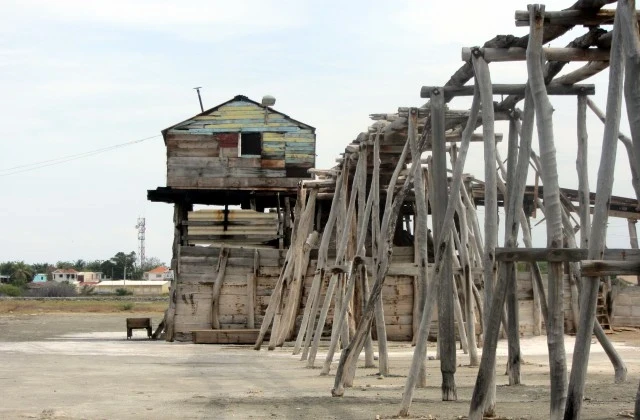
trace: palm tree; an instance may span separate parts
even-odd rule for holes
[[[34,272],[32,267],[22,261],[15,263],[11,275],[12,283],[19,285],[25,284],[32,280]]]

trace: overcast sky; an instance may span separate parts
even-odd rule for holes
[[[0,23],[0,113],[4,126],[0,152],[1,229],[0,260],[23,260],[27,262],[106,259],[120,251],[137,250],[136,218],[147,217],[147,254],[169,262],[172,242],[172,205],[146,202],[146,190],[165,185],[165,149],[159,131],[199,112],[194,86],[202,86],[203,103],[207,109],[242,93],[257,101],[266,93],[277,97],[276,109],[317,128],[317,167],[330,167],[343,147],[370,124],[369,113],[396,111],[398,106],[420,106],[425,102],[419,98],[420,86],[444,84],[460,64],[460,48],[481,44],[497,34],[527,34],[528,28],[515,28],[513,17],[515,9],[527,9],[524,1],[495,1],[490,9],[482,2],[466,0],[454,3],[423,1],[205,1],[121,0],[99,1],[2,0]],[[554,119],[562,186],[575,188],[575,98],[552,101],[556,109]],[[157,137],[126,147],[29,171],[16,167],[100,149],[152,136]],[[525,63],[491,65],[494,83],[526,81]],[[595,184],[602,134],[601,123],[589,115],[591,186]],[[632,196],[626,156],[620,154],[614,194]],[[625,223],[611,224],[609,246],[629,247]],[[474,145],[467,171],[482,178],[481,145]],[[604,110],[607,72],[591,80],[597,87],[596,101]],[[533,230],[539,246],[545,243],[544,227]],[[584,29],[553,43],[561,47]],[[466,109],[469,103],[459,99],[450,105]],[[570,2],[558,2],[557,8],[570,6]]]

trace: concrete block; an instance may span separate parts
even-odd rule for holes
[[[633,305],[635,306],[631,306],[631,316],[640,318],[640,306],[638,305]]]

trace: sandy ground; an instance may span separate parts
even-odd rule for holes
[[[291,356],[291,348],[257,352],[246,346],[197,345],[146,340],[143,331],[135,331],[133,340],[125,340],[125,314],[35,314],[33,315],[0,315],[0,419],[34,418],[39,419],[242,418],[369,419],[393,417],[397,412],[413,348],[406,344],[392,344],[390,350],[391,377],[379,378],[375,369],[359,369],[354,385],[342,398],[330,397],[334,376],[320,377],[318,369],[307,369],[297,356]],[[624,418],[619,414],[632,410],[640,373],[640,333],[632,330],[612,335],[629,368],[629,382],[614,386],[612,368],[598,343],[592,346],[592,355],[582,419]],[[498,414],[507,418],[548,419],[548,362],[544,337],[529,337],[522,340],[524,357],[523,386],[507,386],[506,376],[498,376]],[[440,375],[438,361],[428,361],[430,387],[416,391],[411,413],[418,418],[456,419],[467,414],[477,369],[468,367],[468,357],[459,351],[457,372],[458,402],[440,401]],[[505,364],[506,342],[500,341],[498,371],[503,372]],[[573,337],[566,337],[567,350],[573,348]],[[160,314],[153,313],[154,327],[160,321]],[[318,361],[324,361],[324,353],[319,352]]]

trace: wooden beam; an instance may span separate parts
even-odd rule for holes
[[[602,9],[597,11],[591,10],[566,10],[549,12],[545,13],[544,21],[545,25],[549,24],[560,25],[578,25],[589,26],[612,25],[615,17],[615,11],[610,9]],[[525,26],[529,26],[529,12],[525,10],[519,10],[515,12],[515,23],[517,27]]]
[[[609,61],[609,51],[601,49],[593,48],[581,49],[583,48],[543,48],[544,58],[550,61]],[[512,48],[481,48],[479,49],[487,62],[526,61],[526,48],[510,47]],[[464,47],[462,50],[461,57],[463,61],[470,61],[472,54],[472,48]]]
[[[574,248],[553,249],[547,248],[502,248],[496,248],[496,260],[503,262],[535,262],[539,261],[560,262],[579,262],[588,259],[588,249]],[[635,260],[640,258],[640,250],[636,249],[604,249],[604,260],[623,261]]]
[[[581,267],[581,275],[584,277],[598,277],[620,275],[640,275],[640,260],[626,261],[589,260],[587,260],[582,262]]]
[[[578,84],[574,85],[558,84],[547,85],[547,95],[591,95],[595,94],[595,85],[591,84]],[[426,86],[422,86],[420,93],[421,98],[429,98],[434,89],[441,89],[447,99],[457,96],[472,96],[474,93],[474,85],[466,85],[464,86],[448,86],[442,87]],[[492,95],[524,95],[526,84],[493,84],[492,91]]]

